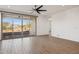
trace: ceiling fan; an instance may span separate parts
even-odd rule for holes
[[[35,12],[39,14],[42,14],[40,13],[48,10],[46,10],[40,9],[43,8],[43,5],[37,6],[36,4],[33,9],[32,7],[32,11],[34,12],[31,13]]]

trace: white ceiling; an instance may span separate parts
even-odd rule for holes
[[[35,5],[33,5],[0,5],[0,10],[5,11],[15,12],[24,14],[28,14],[34,15],[37,13],[33,13],[31,14],[30,9],[31,11],[34,6]],[[43,5],[45,6],[41,9],[46,9],[47,11],[48,12],[43,12],[42,15],[46,15],[50,16],[54,14],[55,13],[65,10],[73,8],[78,7],[77,5],[64,5],[66,6],[58,5]]]

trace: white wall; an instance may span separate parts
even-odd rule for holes
[[[46,16],[39,16],[37,19],[37,35],[48,35],[49,33],[49,24],[48,17]]]
[[[79,7],[75,8],[64,11],[57,13],[54,15],[53,15],[51,19],[52,19],[51,25],[52,23],[51,30],[52,30],[51,35],[54,36],[61,38],[67,39],[75,41],[78,41],[79,43],[79,8],[77,8]]]
[[[1,39],[1,12],[0,14],[0,41]]]

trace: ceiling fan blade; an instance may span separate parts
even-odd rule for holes
[[[37,9],[37,13],[39,13],[40,15],[40,13]]]
[[[37,10],[38,10],[42,7],[44,6],[42,5],[38,7]]]
[[[48,11],[46,10],[37,10],[40,11]]]
[[[35,5],[35,10],[37,6],[38,5]]]
[[[34,10],[27,10],[29,11],[25,11],[28,12],[32,12]]]
[[[34,11],[33,11],[29,14],[33,14]]]

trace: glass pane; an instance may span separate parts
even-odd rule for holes
[[[30,29],[30,35],[35,35],[35,20],[30,20],[30,26],[31,24]]]
[[[22,19],[16,18],[14,18],[13,23],[13,32],[22,32]]]
[[[31,25],[29,21],[30,20],[24,19],[23,20],[23,31],[29,31],[31,29]]]
[[[12,32],[12,18],[3,18],[3,33]]]

